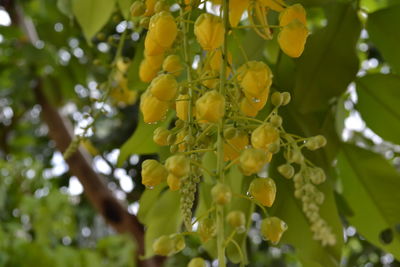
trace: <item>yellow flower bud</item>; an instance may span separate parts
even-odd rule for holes
[[[145,124],[146,123],[155,123],[159,121],[164,119],[168,110],[168,103],[163,101],[158,100],[157,98],[153,96],[147,91],[143,93],[141,97],[140,108],[142,112]]]
[[[272,83],[272,79],[273,75],[269,67],[265,63],[258,61],[249,61],[238,70],[239,74],[239,78],[240,84],[243,90],[247,97],[254,97],[258,102],[263,94],[265,94],[265,90],[269,90],[266,93],[268,95],[270,87]]]
[[[178,144],[178,151],[180,152],[184,152],[186,148],[186,144],[183,142],[181,142],[185,140],[184,139],[187,134],[187,132],[183,131],[181,131],[177,134],[175,144]]]
[[[213,90],[206,93],[196,101],[196,116],[198,120],[204,120],[207,122],[216,123],[221,120],[225,113],[225,100],[223,96],[218,91]]]
[[[201,77],[200,78],[202,79],[201,83],[206,87],[210,89],[212,89],[216,88],[219,83],[219,79],[217,78],[212,78],[214,77],[218,77],[219,75],[219,71],[211,70],[206,70],[201,73]]]
[[[144,59],[141,63],[139,69],[139,77],[141,81],[146,82],[150,82],[156,77],[158,70],[154,68],[154,66],[149,63],[148,60]]]
[[[194,30],[195,35],[202,48],[207,51],[212,50],[218,48],[223,45],[225,31],[224,26],[222,20],[218,17],[214,15],[208,13],[204,13],[199,16],[195,23]]]
[[[246,133],[241,132],[229,139],[224,143],[224,161],[234,160],[239,157],[242,150],[247,146],[249,142],[248,137]]]
[[[296,19],[303,24],[306,25],[307,21],[306,20],[306,12],[304,8],[301,4],[295,4],[287,8],[280,14],[279,19],[279,25],[282,27],[287,25],[291,22]]]
[[[156,255],[167,256],[172,255],[175,251],[175,246],[174,242],[169,236],[163,235],[154,241],[152,245],[153,250]]]
[[[189,159],[183,155],[174,155],[172,156],[171,156],[166,160],[165,165],[168,171],[174,175],[178,177],[184,177],[188,175],[190,171],[190,166]]]
[[[178,55],[169,55],[164,61],[162,66],[163,70],[178,77],[182,72],[183,68],[180,58]]]
[[[214,220],[210,218],[206,218],[202,220],[201,220],[197,231],[199,235],[202,242],[205,243],[207,242],[216,235],[216,224]]]
[[[206,267],[206,262],[204,261],[205,260],[199,257],[195,257],[197,258],[193,258],[189,263],[187,267]]]
[[[251,143],[253,147],[267,151],[269,145],[278,141],[279,137],[279,133],[277,129],[270,124],[268,123],[264,123],[258,127],[252,132],[251,139]]]
[[[209,59],[206,59],[206,63],[208,60],[208,64],[205,69],[210,68],[212,73],[214,77],[215,76],[219,76],[219,73],[221,69],[221,66],[223,63],[222,49],[218,49],[216,50],[211,51],[206,55],[209,56]],[[232,65],[232,54],[228,52],[227,55],[228,65]],[[230,70],[229,66],[227,66],[226,69],[226,74],[228,78],[230,71]]]
[[[171,173],[167,176],[167,183],[171,191],[176,191],[180,189],[180,179]]]
[[[255,178],[251,183],[249,188],[249,192],[252,197],[264,206],[271,207],[274,202],[276,194],[276,186],[274,181],[270,178]]]
[[[242,211],[237,210],[229,212],[226,218],[227,221],[232,227],[237,228],[241,228],[245,227],[245,224],[246,220],[245,215]]]
[[[220,205],[224,205],[230,202],[231,200],[232,195],[231,190],[227,185],[220,183],[218,183],[212,188],[211,193],[213,199],[216,204]]]
[[[300,22],[296,19],[287,25],[282,28],[278,36],[278,42],[280,47],[284,53],[291,57],[295,58],[300,57],[304,49],[307,37],[308,37],[308,31],[305,25]]]
[[[167,48],[162,46],[156,41],[155,32],[153,31],[148,31],[148,32],[145,39],[145,45],[144,43],[145,48],[144,52],[146,56],[153,56],[163,54]]]
[[[152,16],[154,13],[155,3],[156,5],[157,0],[145,0],[146,10],[144,14],[144,16]]]
[[[229,20],[232,27],[236,27],[238,25],[243,13],[248,7],[250,3],[250,1],[248,0],[230,0],[229,3]]]
[[[178,88],[178,84],[174,76],[170,74],[162,74],[158,76],[151,82],[151,83],[149,87],[151,94],[159,100],[162,101],[169,101],[173,99],[176,95]]]
[[[167,146],[168,144],[168,136],[169,136],[171,132],[167,129],[164,127],[157,127],[153,133],[153,141],[157,144],[161,146]]]
[[[176,114],[178,118],[184,121],[187,121],[188,119],[189,101],[189,95],[187,94],[181,94],[177,97],[176,102]]]
[[[163,12],[158,13],[151,18],[149,27],[149,31],[154,34],[154,39],[158,45],[164,48],[168,48],[171,47],[176,38],[177,34],[177,25],[174,18],[170,13],[166,11],[161,11]]]
[[[264,238],[270,241],[274,244],[277,244],[280,240],[283,234],[287,229],[287,224],[282,220],[277,217],[269,217],[261,221],[261,233]]]
[[[261,150],[252,148],[250,148],[245,150],[241,153],[239,164],[240,163],[239,167],[243,174],[247,176],[257,173],[261,170],[265,163],[272,157],[265,152]]]
[[[142,179],[142,184],[146,186],[147,187],[153,187],[159,184],[167,178],[168,173],[165,167],[157,161],[155,160],[145,160],[142,164],[142,169],[141,173]]]
[[[265,7],[267,7],[273,10],[278,12],[282,12],[284,9],[285,4],[283,0],[257,0]]]
[[[142,16],[145,12],[146,11],[146,7],[144,3],[141,1],[136,1],[131,5],[130,10],[131,16],[134,17]]]

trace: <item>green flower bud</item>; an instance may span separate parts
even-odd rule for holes
[[[292,178],[295,172],[295,171],[292,165],[288,164],[283,164],[278,167],[278,172],[284,177],[288,179]]]
[[[214,202],[219,205],[224,205],[230,202],[231,200],[232,195],[231,190],[227,185],[221,183],[217,183],[211,190],[211,192]]]

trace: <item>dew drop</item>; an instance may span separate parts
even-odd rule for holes
[[[262,102],[261,101],[261,100],[257,98],[253,98],[252,101],[256,103]]]
[[[154,189],[154,186],[146,186],[147,189],[152,190]]]

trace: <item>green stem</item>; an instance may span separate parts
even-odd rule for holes
[[[229,23],[228,10],[229,0],[222,0],[222,17],[224,24],[225,31],[224,36],[224,41],[222,49],[223,60],[223,64],[221,64],[220,77],[220,82],[219,93],[225,96],[226,75],[228,48],[227,40],[228,36],[229,28]],[[226,267],[225,256],[225,250],[224,217],[224,207],[218,204],[216,213],[217,221],[217,241],[218,259],[219,267]],[[218,154],[217,163],[217,172],[220,183],[224,183],[224,163],[223,158],[224,154],[223,147],[224,142],[223,137],[224,119],[222,119],[218,125],[217,156]]]

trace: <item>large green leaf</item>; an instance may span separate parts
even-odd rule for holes
[[[399,3],[398,0],[360,0],[360,7],[369,12],[373,12],[381,9],[386,8],[390,6],[396,5]]]
[[[338,96],[345,91],[349,83],[354,79],[358,69],[358,60],[355,48],[360,32],[360,23],[356,12],[351,4],[337,3],[329,5],[326,9],[328,21],[328,25],[310,36],[307,42],[305,50],[296,65],[297,69],[295,86],[294,91],[294,101],[300,111],[306,113],[326,109],[331,98]]]
[[[382,54],[385,59],[396,72],[400,72],[400,53],[398,53],[398,45],[400,42],[400,33],[394,25],[398,25],[400,14],[400,5],[395,6],[380,10],[373,13],[368,16],[367,28],[371,41],[377,46],[379,50]]]
[[[400,259],[400,234],[394,230],[395,225],[400,224],[400,195],[398,191],[400,187],[400,175],[392,165],[380,155],[352,145],[343,145],[341,152],[338,158],[337,168],[342,185],[343,195],[350,207],[354,212],[354,216],[348,217],[350,224],[355,226],[359,233],[363,236],[370,242],[386,251],[391,253],[398,259]],[[393,239],[389,244],[383,243],[380,239],[380,234],[389,228],[392,229]]]
[[[282,177],[276,171],[276,166],[278,166],[278,161],[274,160],[271,170],[271,176],[274,177],[277,187],[277,197],[272,212],[274,216],[278,216],[286,222],[288,226],[288,230],[284,234],[282,242],[290,244],[294,246],[296,253],[302,262],[303,266],[312,267],[330,267],[339,266],[341,256],[341,252],[343,244],[343,229],[338,214],[333,194],[333,187],[330,180],[329,180],[317,188],[325,194],[325,200],[323,204],[320,208],[321,217],[325,219],[333,230],[337,240],[335,246],[323,247],[319,241],[315,241],[312,237],[312,233],[310,229],[310,225],[302,210],[302,205],[300,201],[294,198],[293,182]]]
[[[73,12],[83,30],[86,40],[90,43],[91,39],[106,23],[109,19],[114,9],[115,4],[115,0],[73,0],[72,5]]]
[[[154,124],[148,124],[144,123],[142,115],[140,115],[139,123],[136,129],[131,137],[122,145],[118,159],[117,164],[120,167],[128,157],[133,154],[141,154],[139,155],[157,153],[161,147],[154,143],[153,138],[153,133],[155,129],[161,126],[168,126],[168,125],[173,117],[173,112],[169,112],[165,120],[160,123]]]
[[[400,144],[400,111],[399,107],[400,99],[400,76],[395,75],[373,74],[362,77],[356,81],[358,98],[357,108],[360,112],[368,127],[383,138],[394,143]]]
[[[120,9],[121,12],[125,18],[126,19],[130,18],[129,17],[130,9],[130,7],[133,2],[133,0],[118,0],[118,5]]]
[[[153,255],[152,245],[155,239],[156,239],[162,235],[167,235],[179,232],[180,227],[182,222],[180,208],[180,195],[179,191],[173,191],[167,190],[162,192],[158,198],[152,203],[152,207],[146,216],[144,223],[147,227],[145,233],[145,258],[149,257]]]

